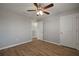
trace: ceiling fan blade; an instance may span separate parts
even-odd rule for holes
[[[29,11],[37,11],[35,10],[26,10]]]
[[[48,5],[43,8],[46,9],[51,7],[55,5],[52,3]]]
[[[42,12],[48,15],[51,14],[49,12],[45,11]]]
[[[36,3],[34,3],[34,7],[35,5],[38,9],[38,4]]]

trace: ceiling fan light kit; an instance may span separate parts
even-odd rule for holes
[[[36,11],[37,16],[41,15],[41,17],[44,13],[48,15],[51,14],[45,10],[47,9],[54,6],[54,4],[52,3],[44,7],[42,7],[40,3],[33,3],[36,8],[36,10],[26,10],[29,11]]]
[[[43,10],[42,12],[41,10],[37,12],[37,15],[43,15]]]

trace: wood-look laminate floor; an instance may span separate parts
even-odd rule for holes
[[[79,51],[74,49],[68,48],[61,46],[60,46],[50,43],[44,41],[38,40],[34,40],[34,41],[27,43],[17,46],[11,48],[5,49],[0,51],[0,55],[3,56],[79,56]]]

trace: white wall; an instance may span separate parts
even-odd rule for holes
[[[52,42],[59,43],[60,39],[59,41],[59,16],[57,15],[53,15],[55,16],[51,16],[48,18],[44,19],[44,40],[46,40]]]
[[[31,38],[32,34],[30,33],[32,32],[31,29],[32,28],[31,25],[31,20],[25,17],[12,12],[10,12],[7,10],[1,10],[0,8],[0,49],[13,45],[18,44],[25,42],[27,42],[31,41],[32,36]]]

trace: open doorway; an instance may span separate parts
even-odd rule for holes
[[[34,20],[36,21],[32,21],[32,40],[43,40],[43,21],[42,21]]]

